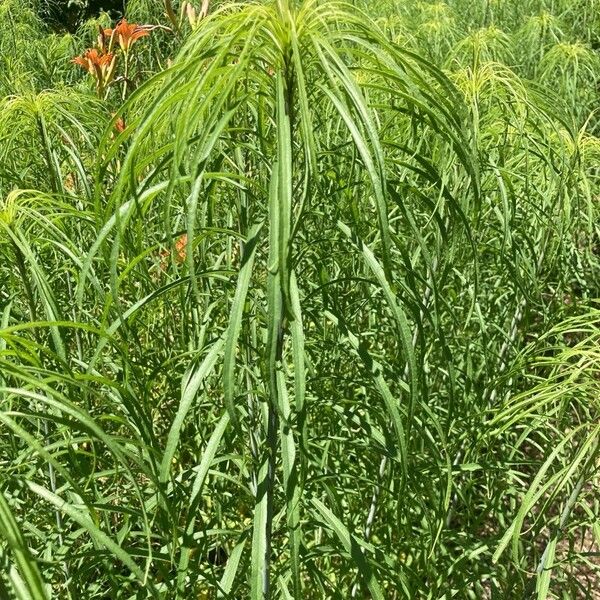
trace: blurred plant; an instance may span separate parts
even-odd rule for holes
[[[123,15],[125,0],[33,0],[40,16],[51,28],[57,31],[68,31],[72,33],[78,32],[88,19],[94,18],[103,13],[109,15],[111,19],[116,19]]]
[[[549,46],[556,43],[564,37],[564,33],[561,28],[561,24],[560,20],[557,16],[546,10],[531,16],[527,19],[522,27],[515,33],[516,49],[516,55],[520,57],[522,67],[529,77],[536,77],[540,61],[542,60]]]
[[[552,46],[546,53],[540,64],[540,78],[547,83],[553,82],[558,84],[565,92],[573,109],[579,121],[585,119],[589,113],[590,103],[595,101],[596,94],[594,88],[599,79],[600,67],[600,57],[588,45],[581,42],[572,42],[560,41]]]
[[[472,32],[456,44],[451,54],[459,63],[464,64],[470,62],[476,70],[482,62],[487,62],[494,61],[511,65],[514,61],[512,50],[510,37],[503,31],[494,25],[478,29]]]
[[[491,437],[496,438],[508,431],[515,430],[517,440],[515,449],[526,457],[540,449],[541,464],[530,486],[522,492],[522,500],[516,517],[501,539],[495,551],[494,560],[498,560],[509,544],[515,565],[521,565],[523,536],[528,535],[544,549],[536,564],[530,562],[529,567],[536,572],[535,582],[537,598],[542,600],[548,597],[552,575],[564,558],[557,555],[561,541],[572,535],[576,527],[582,529],[581,538],[585,537],[585,529],[597,528],[597,516],[593,512],[598,501],[600,442],[600,310],[594,305],[586,310],[582,307],[579,314],[554,327],[528,348],[515,366],[515,373],[524,373],[534,382],[530,389],[509,399],[499,410],[490,424],[492,428]],[[584,554],[577,552],[572,542],[567,544],[571,566],[578,560],[585,567],[587,561]],[[558,433],[552,445],[545,443],[552,431]],[[600,543],[600,530],[596,529],[597,542]]]
[[[172,0],[165,0],[165,8],[166,14],[175,31],[179,31],[181,28],[186,18],[192,28],[196,27],[200,21],[208,15],[210,3],[210,0],[203,0],[199,10],[191,0],[182,0],[178,17],[172,3]]]

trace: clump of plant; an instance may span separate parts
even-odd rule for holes
[[[89,21],[75,37],[47,38],[31,3],[0,2],[0,258],[0,566],[0,596],[40,599],[181,598],[521,598],[574,597],[594,588],[593,538],[597,525],[598,311],[582,311],[600,292],[598,126],[593,107],[596,51],[589,43],[593,11],[579,0],[393,2],[389,0],[264,0],[240,3],[130,0],[124,21]],[[93,46],[75,60],[92,85],[79,85],[70,58],[84,46]]]
[[[122,83],[122,98],[124,99],[132,85],[132,80],[130,76],[131,50],[134,43],[141,38],[149,35],[153,28],[152,26],[129,23],[123,18],[114,28],[100,28],[96,47],[86,50],[82,56],[75,57],[72,61],[87,71],[94,80],[98,97],[106,98],[110,90],[111,84]],[[117,65],[122,62],[122,74],[118,74]]]
[[[199,8],[197,8],[196,4],[188,0],[181,2],[178,15],[173,6],[172,0],[164,0],[166,14],[173,27],[174,31],[179,32],[186,19],[192,28],[196,27],[200,21],[208,16],[210,5],[210,0],[203,0]]]

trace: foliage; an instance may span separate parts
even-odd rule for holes
[[[73,34],[49,33],[34,4],[0,0],[0,557],[2,598],[507,598],[589,598],[599,578],[598,412],[600,259],[597,17],[596,0],[358,1],[156,2],[129,0],[124,22],[116,23],[106,14],[88,21]]]
[[[52,27],[59,30],[75,31],[85,20],[102,13],[109,13],[116,18],[124,13],[125,0],[36,0],[38,13],[42,19]]]

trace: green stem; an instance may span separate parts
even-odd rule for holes
[[[23,253],[11,235],[10,242],[14,252],[16,265],[18,274],[22,281],[25,290],[25,294],[28,304],[32,323],[37,321],[37,313],[33,291],[29,279],[25,263],[25,259]]]
[[[62,180],[59,168],[55,161],[51,142],[49,138],[46,125],[45,120],[42,114],[38,113],[36,118],[39,132],[43,147],[48,170],[50,175],[50,181],[52,192],[57,193],[62,190]]]
[[[124,55],[124,70],[123,81],[122,100],[124,101],[127,96],[129,77],[129,52],[125,50]]]

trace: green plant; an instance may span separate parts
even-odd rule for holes
[[[152,35],[135,46],[135,78],[121,72],[99,96],[68,61],[101,38],[101,50],[115,51],[118,41],[108,14],[84,24],[75,36],[53,37],[30,9],[10,0],[0,1],[0,45],[6,70],[0,72],[0,547],[0,596],[44,598],[445,598],[578,597],[599,570],[578,540],[597,531],[596,312],[585,308],[599,295],[598,142],[593,104],[597,54],[588,41],[590,22],[561,1],[358,2],[269,0],[236,4],[130,1],[126,19],[152,26]],[[578,51],[570,63],[558,59],[559,47]]]

